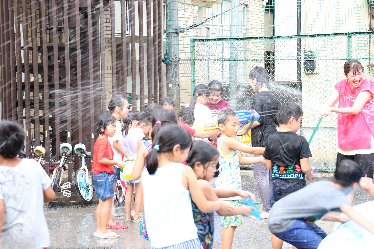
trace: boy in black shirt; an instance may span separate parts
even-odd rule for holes
[[[313,177],[314,175],[309,164],[309,159],[312,155],[310,151],[309,146],[305,138],[296,134],[300,127],[303,112],[300,106],[295,103],[288,102],[280,107],[277,114],[277,119],[280,126],[279,131],[273,134],[268,136],[267,146],[265,150],[264,156],[267,168],[272,171],[271,200],[270,199],[271,206],[277,201],[291,193],[295,192],[300,189],[306,186],[305,177],[309,182]],[[283,241],[272,235],[272,239],[273,249],[282,248]]]

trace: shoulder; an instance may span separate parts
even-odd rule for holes
[[[335,89],[339,92],[344,89],[348,82],[348,80],[346,79],[341,80],[338,84],[335,85]]]
[[[374,93],[374,85],[372,81],[368,78],[365,78],[362,83],[361,85],[361,89],[363,89],[360,91],[368,91],[372,93],[373,95]]]
[[[208,189],[212,187],[206,180],[198,180],[198,183],[201,190]]]

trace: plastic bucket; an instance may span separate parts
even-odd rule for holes
[[[134,180],[131,175],[135,162],[136,161],[128,161],[124,162],[125,166],[123,170],[123,177],[128,180]]]

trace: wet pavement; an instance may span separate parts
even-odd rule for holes
[[[115,231],[121,236],[117,239],[96,239],[93,235],[96,229],[96,214],[95,216],[96,205],[91,205],[87,206],[55,207],[45,209],[45,213],[52,243],[50,248],[130,248],[134,249],[143,248],[150,248],[150,242],[139,235],[139,223],[125,222],[125,207],[120,207],[116,208],[116,220],[123,224],[128,225],[128,229]],[[236,229],[233,245],[234,249],[238,248],[255,249],[264,249],[271,248],[270,233],[265,222],[256,220],[246,216],[243,220],[243,225]],[[257,184],[253,177],[253,171],[242,171],[242,185],[243,189],[253,192],[257,199],[260,203],[260,197]],[[221,248],[221,232],[220,217],[216,215],[215,219],[214,248]],[[361,189],[356,191],[354,205],[356,205],[370,200],[367,194]],[[332,230],[334,222],[324,222],[318,221],[317,225],[321,226],[328,234]],[[331,174],[318,174],[313,181],[326,180],[330,179]],[[285,244],[282,248],[293,248],[289,245]],[[333,214],[339,215],[341,213],[335,212]]]

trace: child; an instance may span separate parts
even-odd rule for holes
[[[345,222],[351,219],[369,231],[374,234],[374,225],[370,223],[367,219],[351,207],[346,195],[354,192],[357,188],[362,175],[362,170],[355,161],[347,160],[339,162],[339,167],[337,167],[332,181],[320,181],[309,185],[304,188],[285,197],[275,203],[270,212],[268,220],[268,226],[270,231],[278,238],[289,243],[298,248],[317,249],[321,241],[328,235],[320,228],[314,224],[315,221],[322,218],[322,220],[338,222]],[[348,217],[341,218],[328,214],[329,211],[338,207]]]
[[[120,144],[122,140],[121,128],[121,124],[119,120],[122,118],[126,118],[127,114],[129,111],[129,104],[126,98],[122,96],[114,96],[110,101],[108,105],[108,109],[109,113],[116,119],[116,131],[114,135],[108,138],[112,147],[114,153],[113,160],[118,161],[122,161],[122,156],[125,156],[129,160],[134,160],[134,158],[127,153],[127,152],[123,150]],[[119,224],[114,221],[115,207],[114,202],[114,198],[113,200],[109,220],[109,228],[120,229],[125,229],[126,227]],[[115,178],[114,185],[116,185],[116,181],[121,180],[120,175],[120,169],[116,166],[114,166],[115,174]]]
[[[270,204],[271,206],[280,199],[306,186],[305,178],[309,181],[314,175],[309,164],[309,159],[312,155],[310,151],[308,143],[304,137],[296,134],[300,127],[303,112],[300,106],[295,103],[289,103],[282,104],[277,113],[277,119],[280,125],[279,131],[274,134],[269,135],[264,155],[267,169],[272,170],[271,193],[271,197]],[[282,248],[283,242],[273,235],[272,238],[273,249]]]
[[[262,67],[254,67],[249,74],[249,84],[256,93],[253,98],[252,109],[256,110],[260,115],[260,119],[254,123],[251,130],[252,146],[259,147],[266,147],[266,142],[269,135],[274,133],[278,130],[275,127],[279,125],[276,119],[276,115],[279,105],[279,103],[275,96],[269,89],[269,84],[270,78],[266,69]],[[264,163],[254,164],[254,176],[258,184],[261,196],[262,205],[265,212],[269,212],[270,208],[271,178],[271,173]]]
[[[148,134],[151,128],[151,119],[150,114],[143,112],[138,114],[138,123],[131,129],[123,131],[124,136],[122,140],[123,148],[127,153],[135,159],[138,151],[138,144],[142,142],[143,138]],[[126,221],[132,221],[131,212],[132,204],[131,206],[132,198],[132,194],[135,187],[135,209],[134,222],[140,222],[140,215],[139,217],[140,210],[139,185],[140,179],[133,180],[123,179],[127,184],[127,189],[125,198],[126,214]]]
[[[164,97],[161,102],[161,104],[165,110],[166,109],[172,111],[174,111],[175,107],[175,104],[173,99],[169,97]]]
[[[191,168],[182,164],[186,159],[192,142],[191,137],[187,131],[177,125],[165,125],[157,134],[153,139],[153,148],[147,156],[147,169],[142,172],[142,178],[144,202],[146,213],[145,217],[147,225],[148,235],[150,239],[152,248],[202,248],[197,235],[197,229],[194,223],[193,218],[191,204],[191,197],[202,212],[210,213],[216,210],[231,211],[233,208],[231,204],[221,201],[207,201],[203,194],[198,186],[196,177]]]
[[[216,118],[214,117],[213,117],[212,113],[209,108],[205,105],[208,101],[209,96],[210,92],[207,86],[202,84],[196,86],[193,93],[193,97],[190,103],[189,107],[193,112],[194,118],[194,122],[197,124],[208,124],[214,122],[216,122]]]
[[[227,108],[232,109],[232,108],[228,102],[222,98],[223,87],[221,82],[216,80],[212,80],[208,85],[208,87],[210,91],[209,101],[205,104],[211,111],[213,116],[216,117],[221,110]]]
[[[192,168],[198,180],[199,187],[208,201],[218,201],[218,198],[223,198],[236,196],[247,197],[251,197],[255,203],[255,196],[249,192],[241,190],[226,190],[213,188],[208,182],[213,178],[219,158],[219,152],[213,145],[201,140],[199,140],[194,142],[188,156],[187,161],[188,165]],[[191,199],[194,221],[198,231],[198,237],[204,249],[211,249],[213,244],[214,222],[213,213],[204,213],[199,210],[195,203]],[[251,214],[252,207],[244,206],[236,207],[231,212],[217,211],[220,216],[242,215],[247,216]]]
[[[242,157],[238,151],[259,155],[264,154],[264,148],[258,147],[253,147],[243,144],[236,140],[236,137],[240,127],[240,123],[237,114],[232,110],[227,108],[220,111],[218,115],[218,123],[221,135],[217,141],[217,147],[220,154],[219,161],[220,165],[219,170],[219,175],[216,181],[216,187],[218,188],[232,190],[240,190],[241,186],[240,165],[247,165],[264,161],[263,157]],[[242,225],[242,217],[238,214],[237,216],[225,217],[222,220],[222,248],[231,248],[236,227]],[[240,206],[239,201],[240,197],[230,197],[229,200],[232,205],[236,207]]]
[[[108,220],[111,207],[114,195],[114,188],[115,178],[113,165],[117,165],[120,169],[124,167],[122,160],[113,160],[113,152],[108,137],[113,137],[116,131],[116,120],[113,115],[105,114],[100,115],[96,124],[96,131],[99,135],[99,136],[95,143],[94,148],[92,168],[94,186],[96,195],[99,200],[99,204],[96,211],[97,225],[97,231],[93,234],[99,238],[117,238],[118,235],[107,230]]]
[[[197,131],[192,128],[193,124],[193,114],[192,110],[188,107],[182,107],[177,113],[178,121],[178,125],[185,129],[189,132],[192,137],[201,138],[207,138],[212,137],[218,134],[219,133],[219,129],[210,130],[206,131]]]
[[[43,203],[47,203],[51,201],[55,198],[55,194],[51,187],[51,180],[38,162],[31,159],[20,159],[17,155],[21,150],[24,143],[25,133],[22,126],[14,122],[6,121],[1,121],[0,124],[0,227],[0,248],[42,248],[47,247],[51,244],[48,229],[43,210]]]

